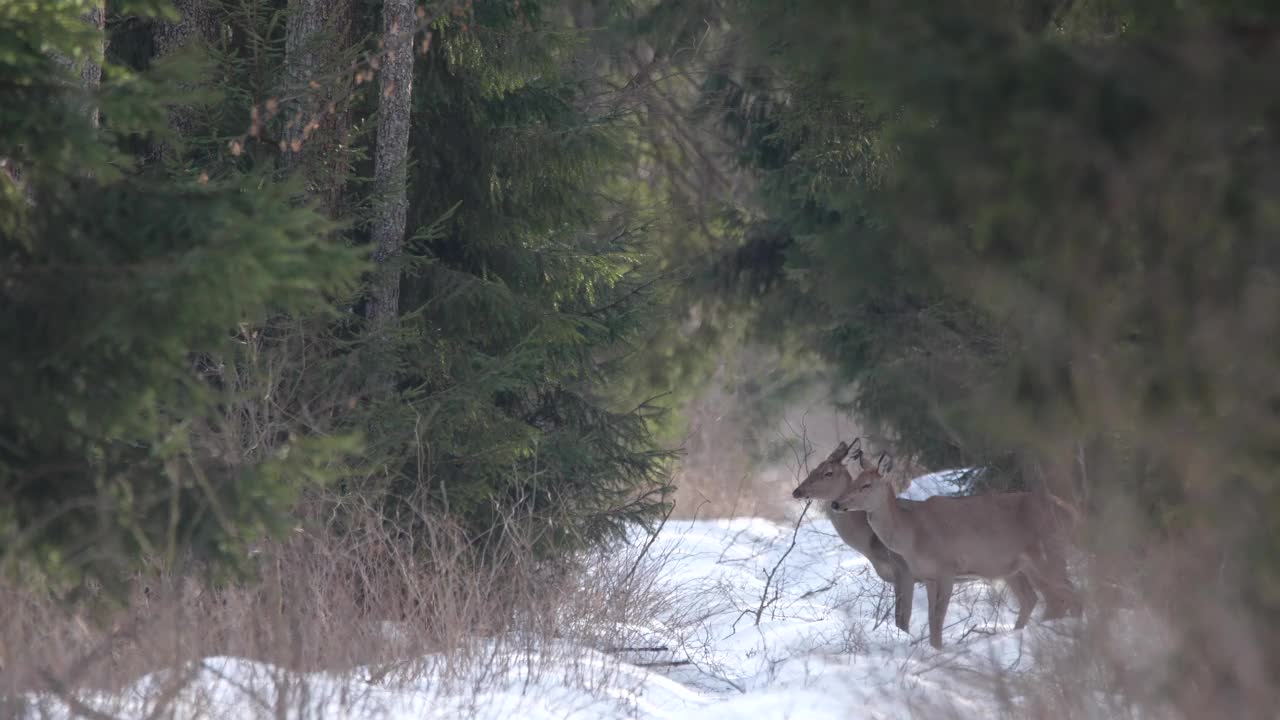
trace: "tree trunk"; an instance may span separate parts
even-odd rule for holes
[[[373,225],[374,257],[376,265],[366,315],[374,325],[383,327],[398,316],[400,274],[397,262],[403,248],[407,211],[407,164],[413,60],[414,6],[412,0],[386,0],[383,11],[384,53],[380,75],[380,99],[375,161],[375,194],[378,204]]]
[[[85,14],[84,19],[96,29],[98,39],[93,50],[92,57],[87,60],[81,70],[81,85],[89,92],[95,92],[101,85],[102,65],[105,55],[106,40],[105,33],[105,0],[95,0],[91,9]],[[99,108],[91,104],[86,109],[93,127],[98,127],[100,120]]]
[[[342,215],[343,188],[350,171],[350,156],[346,149],[350,133],[350,111],[345,106],[345,96],[352,80],[349,69],[343,61],[343,55],[354,43],[354,0],[292,0],[286,30],[286,65],[289,82],[286,94],[300,98],[290,109],[293,114],[285,127],[284,146],[284,162],[286,169],[304,172],[309,196],[318,198],[330,218]],[[321,32],[328,32],[330,45],[319,45]]]
[[[174,5],[181,19],[176,22],[157,22],[154,32],[154,38],[157,58],[162,58],[195,41],[213,43],[217,37],[217,21],[208,0],[174,0]],[[173,107],[169,114],[169,126],[181,136],[189,136],[194,128],[196,115],[191,107]],[[161,146],[156,148],[149,159],[154,160],[158,159],[169,150]]]
[[[79,71],[80,85],[85,94],[84,109],[94,127],[99,127],[100,113],[89,97],[100,87],[106,42],[105,31],[105,0],[94,0],[82,17],[84,21],[94,27],[98,32],[98,39]],[[23,181],[23,170],[18,164],[6,158],[0,158],[0,171],[17,187],[21,190],[28,203],[35,202]],[[75,71],[75,60],[57,52],[50,52],[52,59],[70,71]]]
[[[217,23],[208,0],[172,0],[181,19],[176,22],[157,22],[154,34],[157,57],[163,57],[185,46],[195,38],[211,44],[217,38]]]
[[[325,28],[325,0],[290,0],[286,31],[286,70],[289,80],[288,93],[298,93],[302,99],[294,116],[286,126],[284,156],[286,166],[291,168],[297,165],[301,157],[303,143],[311,133],[308,128],[315,110],[314,93],[308,86],[314,79],[318,58],[317,37]]]
[[[105,51],[105,17],[104,0],[94,0],[81,18],[98,31],[98,39],[79,71],[80,85],[86,92],[86,96],[97,90],[101,82],[102,64]],[[68,70],[74,71],[75,60],[56,52],[51,54],[53,59]],[[85,111],[96,128],[99,123],[99,111],[92,103],[86,101]]]

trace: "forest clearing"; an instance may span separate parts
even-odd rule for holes
[[[343,673],[300,674],[234,657],[208,657],[174,673],[184,679],[180,690],[168,689],[169,673],[150,674],[121,692],[80,699],[112,717],[148,717],[160,705],[182,717],[274,717],[283,703],[291,717],[474,718],[636,718],[642,720],[728,718],[946,717],[981,718],[1024,715],[1028,700],[1017,696],[1044,681],[1072,630],[1071,619],[1013,631],[1014,608],[1000,584],[976,581],[958,589],[945,652],[929,649],[925,614],[917,612],[910,635],[892,626],[892,592],[861,557],[844,545],[818,511],[795,526],[750,518],[667,522],[647,548],[653,592],[668,598],[664,608],[642,624],[621,623],[592,635],[609,641],[593,649],[565,641],[523,648],[498,641],[475,659],[452,659],[464,667],[446,669],[447,657],[404,657],[403,667],[386,677],[378,667],[357,667]],[[35,717],[67,719],[79,716],[54,696],[31,697]],[[904,496],[917,499],[953,490],[941,476],[920,477]],[[1119,699],[1092,698],[1094,712],[1105,713]],[[388,622],[383,628],[391,642],[410,631]],[[1007,685],[1006,707],[991,690],[998,684]],[[1142,644],[1118,636],[1115,641],[1136,653]],[[649,539],[638,531],[629,544],[633,551]],[[917,607],[925,607],[923,586],[917,587]]]
[[[1280,2],[1234,0],[0,0],[0,718],[578,717],[1271,718],[1280,704],[1280,119]]]

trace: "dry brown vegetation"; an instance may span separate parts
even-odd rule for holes
[[[264,717],[293,715],[297,708],[319,703],[356,712],[372,695],[430,678],[441,697],[487,686],[517,669],[531,677],[567,669],[586,687],[617,686],[617,675],[584,659],[584,647],[612,651],[634,643],[625,630],[736,598],[741,601],[744,629],[763,611],[770,617],[777,588],[768,583],[760,597],[742,597],[741,587],[700,588],[694,603],[660,580],[672,546],[651,554],[643,538],[554,564],[535,560],[536,531],[513,517],[500,530],[505,538],[481,553],[473,538],[426,509],[411,520],[423,530],[412,536],[370,507],[314,497],[288,537],[255,547],[249,579],[213,583],[191,571],[165,572],[156,568],[132,578],[133,595],[122,609],[85,601],[67,605],[12,581],[0,587],[0,639],[5,666],[0,678],[1,715],[40,717],[39,708],[19,707],[17,698],[32,691],[72,701],[96,690],[119,691],[151,672],[163,680],[150,685],[144,705],[161,718],[201,669],[218,668],[209,658],[234,657],[263,661],[269,669],[252,682]],[[1122,495],[1096,501],[1071,566],[1087,602],[1084,621],[1053,627],[1051,642],[1036,642],[1036,661],[1029,670],[978,669],[964,660],[963,642],[928,661],[951,680],[999,699],[1008,718],[1270,717],[1277,695],[1260,659],[1267,637],[1241,609],[1228,584],[1220,581],[1222,539],[1205,534],[1199,543],[1156,542]],[[690,615],[687,627],[673,628],[672,637],[705,673],[716,675],[714,638]],[[939,704],[936,697],[920,701],[916,718],[973,717],[962,702]],[[341,690],[313,685],[293,671],[320,671],[358,680]],[[800,435],[781,490],[790,489],[812,443]],[[855,656],[870,653],[864,625],[850,623],[846,652]],[[82,717],[114,718],[109,705],[83,706]],[[1045,635],[1037,617],[1028,632]],[[810,415],[807,432],[822,433]],[[774,572],[792,562],[784,554]],[[800,503],[779,503],[798,512]]]
[[[1252,504],[1251,492],[1226,493],[1216,479],[1210,444],[1189,438],[1183,445],[1169,448],[1159,463],[1188,479],[1202,517],[1235,518],[1238,524],[1167,520],[1187,523],[1175,532],[1151,524],[1151,510],[1132,489],[1110,481],[1131,469],[1132,456],[1082,452],[1058,453],[1071,461],[1043,470],[1045,484],[1071,497],[1084,513],[1070,560],[1071,573],[1081,592],[1085,613],[1081,621],[1055,625],[1034,642],[1035,660],[1030,669],[1005,670],[994,664],[980,671],[964,660],[966,649],[940,653],[935,667],[1000,700],[1005,718],[1142,718],[1273,717],[1280,702],[1280,686],[1266,670],[1274,631],[1250,603],[1238,579],[1263,548],[1249,548],[1247,541],[1264,509]],[[918,718],[973,717],[959,702],[953,706],[919,707]],[[811,446],[803,436],[794,439],[799,447]],[[895,478],[900,489],[910,483]]]
[[[836,411],[821,397],[795,403],[770,430],[759,435],[749,432],[745,422],[736,412],[740,406],[723,388],[716,387],[708,390],[691,402],[689,408],[691,432],[683,448],[683,458],[672,479],[675,486],[673,519],[759,517],[785,522],[794,517],[796,506],[790,496],[791,491],[807,471],[805,463],[815,451],[824,454],[840,440],[848,440],[866,434],[857,420]],[[773,447],[772,460],[752,462],[752,455],[761,451],[753,445],[761,435]],[[903,462],[909,471],[921,471],[907,460]]]
[[[166,717],[171,704],[213,657],[246,658],[274,668],[259,680],[266,715],[322,701],[356,709],[362,697],[316,698],[296,670],[359,678],[370,693],[431,677],[434,691],[444,694],[458,690],[458,683],[485,683],[516,669],[533,679],[551,667],[592,688],[610,682],[610,671],[596,663],[576,664],[585,647],[614,653],[628,642],[626,628],[642,625],[669,601],[657,588],[658,561],[645,556],[643,544],[604,548],[553,564],[534,558],[535,530],[513,518],[501,529],[503,540],[482,545],[436,513],[425,510],[415,519],[416,535],[410,536],[372,508],[317,499],[287,538],[258,545],[250,561],[251,578],[219,582],[200,576],[193,566],[176,572],[156,568],[132,578],[133,595],[122,605],[109,606],[99,598],[69,604],[11,580],[0,587],[0,648],[4,649],[0,689],[0,716],[41,715],[23,702],[38,693],[77,706],[77,698],[94,691],[117,692],[158,670],[165,681],[152,684],[144,703],[154,717]],[[113,715],[82,705],[78,714],[100,720]]]
[[[1036,672],[1004,683],[1016,690],[1036,718],[1149,717],[1226,717],[1249,718],[1273,717],[1280,697],[1280,688],[1264,669],[1271,629],[1263,626],[1225,576],[1230,559],[1223,533],[1199,532],[1177,540],[1159,540],[1143,527],[1132,504],[1114,496],[1086,527],[1085,552],[1076,568],[1086,599],[1086,617],[1074,632],[1063,634],[1040,659]]]

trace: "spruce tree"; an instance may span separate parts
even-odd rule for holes
[[[1090,541],[1106,561],[1159,569],[1123,579],[1155,602],[1177,630],[1177,673],[1219,707],[1270,707],[1263,671],[1276,667],[1277,563],[1275,372],[1276,220],[1274,193],[1280,99],[1269,76],[1280,49],[1276,10],[1266,3],[834,3],[818,0],[785,5],[749,2],[739,6],[758,61],[797,85],[776,126],[803,128],[799,141],[765,148],[783,151],[777,177],[850,148],[887,148],[886,161],[869,181],[838,173],[835,185],[766,186],[766,199],[792,233],[777,266],[781,295],[814,299],[819,312],[791,315],[803,331],[833,337],[832,355],[847,376],[869,378],[862,404],[890,401],[904,410],[882,416],[901,446],[918,448],[944,431],[970,448],[1014,453],[1017,467],[1085,506]],[[802,117],[806,107],[824,96],[853,118]],[[1204,554],[1191,561],[1175,552],[1127,555],[1134,548],[1195,547]],[[860,143],[856,126],[868,119],[877,123]],[[1200,582],[1206,562],[1215,568],[1215,583]],[[1071,477],[1087,469],[1086,494]],[[1234,663],[1242,655],[1258,659],[1251,668]],[[817,210],[817,225],[795,221]]]
[[[624,159],[612,120],[587,104],[572,34],[552,32],[551,9],[539,2],[479,2],[456,14],[428,18],[423,40],[429,49],[415,64],[409,134],[407,238],[401,263],[396,394],[372,399],[370,424],[371,451],[383,460],[380,484],[395,496],[424,492],[482,534],[505,517],[520,516],[546,529],[544,548],[571,548],[619,532],[625,521],[646,518],[659,506],[663,454],[654,450],[645,408],[621,406],[607,384],[617,365],[609,360],[637,338],[646,297],[633,289],[644,281],[644,247],[636,238],[604,223],[608,202],[596,191]]]
[[[292,204],[289,186],[269,182],[270,170],[246,162],[240,169],[149,171],[142,138],[172,137],[165,106],[197,103],[184,88],[209,69],[184,61],[139,72],[108,61],[100,89],[74,82],[72,72],[50,55],[85,62],[104,42],[100,30],[84,23],[76,3],[6,3],[0,11],[0,157],[21,170],[21,186],[4,178],[0,206],[0,352],[6,372],[0,386],[0,507],[0,549],[7,571],[34,569],[62,582],[90,576],[114,584],[142,554],[169,559],[188,549],[210,559],[234,563],[244,542],[279,521],[302,482],[319,478],[343,442],[282,439],[271,456],[228,454],[208,444],[199,429],[220,416],[220,407],[235,400],[227,385],[208,380],[236,357],[262,319],[274,312],[312,313],[327,307],[325,293],[350,288],[364,267],[358,251],[321,240],[329,225],[314,210]],[[99,107],[101,127],[82,108]]]

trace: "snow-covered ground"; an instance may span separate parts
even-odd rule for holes
[[[243,718],[276,716],[279,707],[289,707],[288,717],[449,718],[664,718],[697,720],[795,718],[884,718],[946,716],[985,718],[999,715],[990,680],[1022,672],[1035,665],[1034,648],[1065,621],[1044,626],[1036,617],[1025,631],[1012,631],[1013,612],[1002,600],[1004,589],[977,582],[958,587],[950,609],[942,652],[927,644],[927,606],[922,585],[917,588],[911,634],[900,632],[891,622],[892,590],[872,572],[867,561],[840,541],[816,502],[798,527],[753,519],[668,523],[650,547],[649,557],[660,563],[671,610],[652,626],[616,628],[616,646],[606,653],[576,648],[543,648],[471,683],[442,685],[428,671],[399,682],[364,671],[342,676],[298,676],[236,658],[211,658],[181,677],[173,673],[148,676],[122,697],[83,699],[90,706],[109,708],[115,717],[145,717],[150,701],[172,684],[176,691],[175,717]],[[927,476],[914,482],[903,496],[917,498],[953,491],[942,476]],[[38,717],[70,717],[61,702],[45,697]]]

